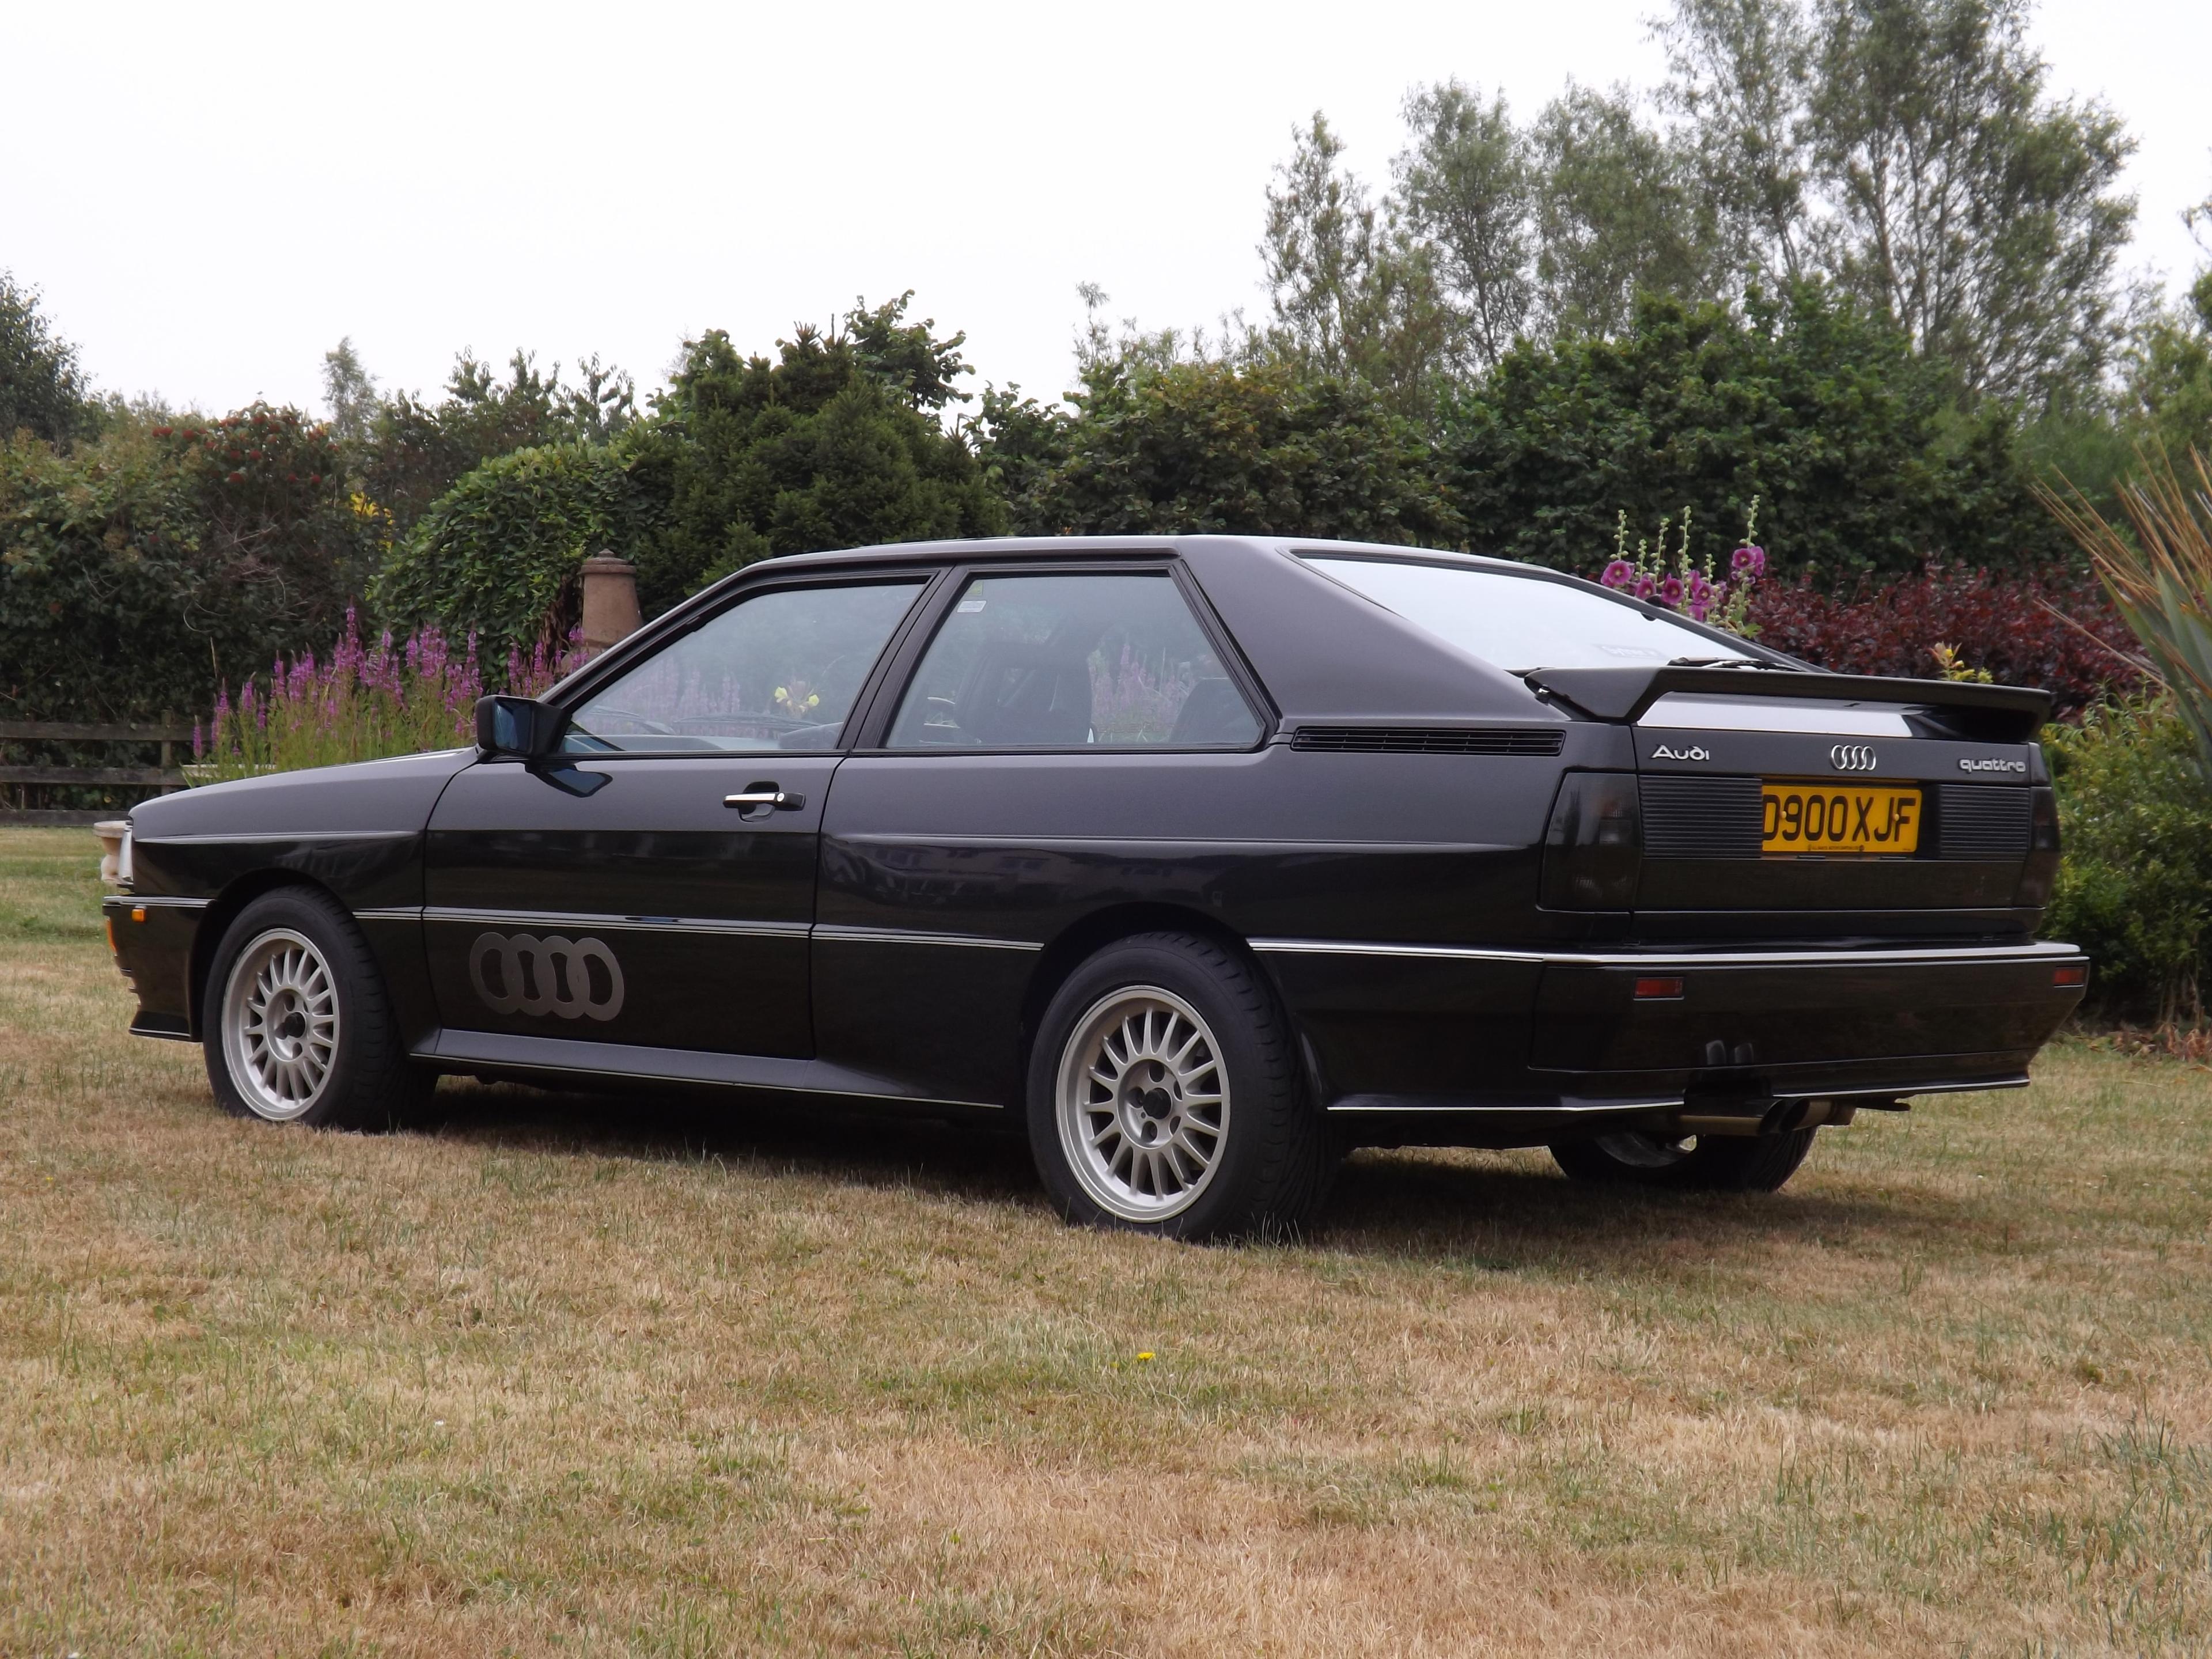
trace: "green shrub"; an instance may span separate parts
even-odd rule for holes
[[[994,535],[1005,530],[1006,512],[964,439],[939,420],[952,379],[967,372],[957,356],[961,337],[936,340],[930,323],[904,324],[904,299],[872,310],[857,306],[830,334],[804,326],[779,345],[776,361],[744,356],[720,330],[689,342],[667,392],[656,398],[654,416],[634,430],[638,472],[652,496],[666,503],[666,517],[638,555],[641,605],[651,617],[711,580],[768,556],[884,543]]]
[[[2093,709],[2080,727],[2051,726],[2045,735],[2059,795],[2065,858],[2045,927],[2045,935],[2080,945],[2093,956],[2093,1001],[2109,1014],[2171,1021],[2203,1018],[2203,990],[2212,980],[2212,789],[2197,764],[2190,729],[2167,702]]]
[[[585,558],[605,549],[634,559],[655,515],[653,504],[634,480],[629,452],[614,447],[568,444],[520,450],[482,464],[434,502],[376,579],[371,598],[384,622],[401,629],[434,624],[457,640],[473,634],[483,661],[499,663],[512,651],[565,636],[577,607],[578,568]]]
[[[2014,570],[2067,562],[2067,539],[2037,502],[2008,412],[1994,404],[1962,416],[1938,366],[1917,358],[1893,326],[1822,287],[1807,283],[1775,295],[1747,294],[1742,309],[1644,296],[1630,327],[1617,336],[1573,335],[1520,343],[1446,407],[1436,459],[1474,550],[1576,571],[1594,570],[1613,548],[1617,512],[1644,526],[1692,505],[1698,523],[1721,535],[1741,525],[1754,495],[1764,502],[1760,523],[1790,555],[1783,575],[1816,567],[1824,584],[1869,573],[1911,573],[1932,556],[1958,565]]]
[[[221,683],[236,684],[279,654],[331,636],[376,551],[378,528],[349,500],[328,433],[293,410],[259,405],[221,419],[155,423],[120,416],[98,439],[63,452],[27,435],[0,447],[0,714],[16,719],[142,719],[211,706]]]
[[[1013,506],[1017,526],[1030,533],[1234,533],[1322,536],[1379,542],[1456,545],[1463,532],[1436,481],[1419,431],[1361,382],[1304,374],[1287,362],[1238,363],[1213,360],[1148,362],[1130,350],[1089,365],[1074,417],[1054,421],[1030,406],[996,400],[985,410],[993,423],[986,464],[1021,492]]]

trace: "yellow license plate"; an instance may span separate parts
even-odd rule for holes
[[[1923,797],[1917,786],[1855,783],[1848,784],[1768,779],[1762,783],[1762,853],[1767,854],[1909,854],[1917,850]]]

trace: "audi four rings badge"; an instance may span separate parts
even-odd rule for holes
[[[601,940],[587,937],[572,940],[556,934],[541,939],[526,934],[507,936],[489,932],[478,935],[471,950],[469,965],[472,986],[482,1000],[495,1012],[610,1021],[620,1012],[624,999],[624,976],[613,954]],[[592,963],[598,963],[605,989],[594,984]],[[486,971],[496,968],[496,988]]]
[[[1829,750],[1832,763],[1838,770],[1870,772],[1877,769],[1876,750],[1869,745],[1837,744]]]
[[[2028,769],[2025,760],[1999,757],[1987,758],[1961,758],[1959,763],[1960,769],[1966,772],[1990,772],[2025,774]]]
[[[1651,757],[1656,760],[1668,760],[1704,762],[1711,759],[1711,753],[1700,746],[1693,745],[1686,750],[1677,750],[1663,744],[1655,749]]]

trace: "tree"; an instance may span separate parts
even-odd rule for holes
[[[1269,187],[1261,257],[1271,299],[1272,325],[1259,345],[1296,365],[1302,374],[1360,380],[1382,391],[1401,412],[1425,410],[1435,376],[1448,355],[1453,330],[1450,316],[1438,303],[1429,255],[1400,231],[1393,212],[1379,213],[1362,181],[1340,165],[1344,146],[1318,111],[1306,127],[1295,132],[1292,153]]]
[[[2128,440],[2156,447],[2178,459],[2196,449],[2212,455],[2212,261],[2197,272],[2182,302],[2159,306],[2136,331],[2125,362],[2124,430]],[[2207,256],[2212,256],[2212,196],[2185,212],[2183,217]],[[2110,517],[2118,510],[2116,502],[2096,502]]]
[[[1692,121],[1705,194],[1756,269],[1828,274],[1898,322],[1917,353],[1946,365],[1961,399],[1988,396],[2051,406],[2093,393],[2127,322],[2114,271],[2132,224],[2135,203],[2116,188],[2133,143],[2109,110],[2045,96],[2046,66],[2025,40],[2031,0],[1679,0],[1665,34],[1673,70],[1666,100]]]
[[[405,392],[381,404],[348,454],[362,491],[387,520],[394,540],[404,538],[430,504],[482,462],[523,448],[563,443],[604,443],[625,430],[635,416],[631,377],[592,358],[578,363],[578,381],[564,386],[558,366],[545,374],[537,370],[533,355],[518,349],[509,361],[507,379],[466,350],[458,355],[442,399],[434,404]],[[331,359],[326,358],[326,386],[331,385]],[[357,359],[348,372],[359,374]],[[338,349],[351,356],[349,343]]]
[[[324,357],[325,403],[330,412],[331,433],[340,444],[356,451],[369,441],[382,404],[375,379],[366,370],[348,335]]]
[[[1661,104],[1681,116],[1693,134],[1686,150],[1733,266],[1770,280],[1794,281],[1810,274],[1816,228],[1808,213],[1811,160],[1806,111],[1813,68],[1810,20],[1795,0],[1677,0],[1675,15],[1656,28],[1668,50],[1671,79],[1660,91]]]
[[[1453,313],[1452,365],[1462,373],[1492,368],[1530,321],[1535,297],[1532,270],[1533,184],[1527,143],[1513,125],[1502,95],[1484,103],[1479,88],[1470,89],[1454,79],[1409,92],[1402,109],[1411,143],[1395,161],[1395,189],[1407,236],[1428,250],[1440,300]]]
[[[968,402],[972,394],[955,389],[954,381],[972,371],[960,354],[966,339],[964,331],[941,340],[933,335],[934,319],[911,325],[903,320],[914,292],[909,289],[897,299],[870,310],[860,298],[846,317],[847,339],[860,369],[920,410],[941,410],[948,402]]]
[[[50,443],[62,446],[79,436],[89,435],[99,427],[98,411],[88,397],[75,346],[56,336],[40,310],[39,290],[18,287],[9,272],[0,270],[0,445],[21,428]]]
[[[653,416],[628,441],[641,484],[666,506],[659,529],[639,547],[641,600],[651,616],[720,575],[769,555],[896,541],[995,534],[1006,517],[962,431],[947,431],[934,414],[954,393],[950,381],[968,370],[957,354],[963,336],[937,340],[931,323],[903,324],[904,298],[872,312],[858,303],[830,333],[802,325],[770,360],[742,355],[720,330],[688,342],[668,391],[656,398]]]
[[[1639,119],[1634,99],[1624,86],[1606,94],[1572,85],[1541,112],[1531,138],[1537,161],[1538,279],[1557,330],[1606,334],[1628,325],[1639,292],[1698,298],[1714,295],[1716,227],[1684,159],[1662,134]]]
[[[1204,356],[1166,362],[1139,349],[1091,363],[1073,416],[1041,426],[1034,409],[1022,409],[1001,429],[1015,438],[1029,483],[1012,505],[1015,528],[1024,533],[1237,533],[1311,536],[1448,545],[1459,540],[1458,520],[1434,481],[1422,432],[1363,380],[1306,374],[1283,357],[1240,362]],[[999,466],[994,447],[986,447],[986,466]]]

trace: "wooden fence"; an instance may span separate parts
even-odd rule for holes
[[[127,805],[94,809],[54,808],[31,805],[34,793],[42,797],[57,787],[76,786],[130,789],[134,801],[184,787],[187,778],[177,764],[177,747],[191,744],[194,734],[191,726],[165,720],[149,724],[0,720],[0,744],[59,743],[134,746],[143,757],[149,749],[159,753],[156,765],[0,764],[0,824],[84,825],[122,816]]]

